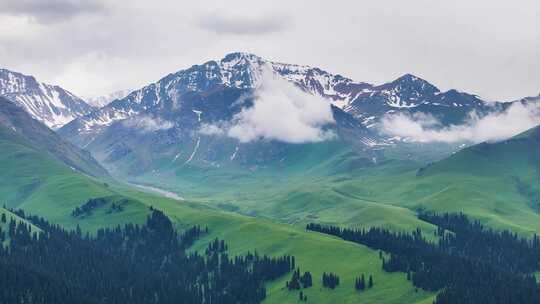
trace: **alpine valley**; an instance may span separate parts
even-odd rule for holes
[[[361,82],[314,67],[269,61],[253,54],[238,52],[172,73],[131,93],[121,92],[87,102],[61,87],[41,83],[33,77],[0,68],[0,200],[4,205],[0,212],[7,219],[0,223],[3,244],[13,252],[26,252],[27,261],[2,248],[0,270],[33,283],[48,280],[52,290],[69,290],[58,303],[71,303],[66,299],[85,298],[84,303],[128,303],[176,303],[166,297],[181,294],[186,303],[459,303],[530,303],[529,299],[539,299],[540,290],[533,277],[540,267],[540,173],[540,96],[506,102],[486,101],[475,95],[455,90],[442,91],[424,79],[408,74],[381,85]],[[461,137],[451,141],[423,139],[388,123],[395,117],[411,122],[422,120],[421,130],[437,134],[470,128],[493,117],[505,117],[518,108],[538,124],[502,139],[484,141]],[[110,275],[100,289],[86,291],[86,277],[54,270],[61,266],[30,258],[33,252],[53,252],[63,246],[72,248],[68,255],[81,250],[87,259],[89,281],[111,270],[97,265],[98,257],[106,257],[133,280]],[[22,296],[6,291],[0,294],[23,303],[46,303],[46,292],[28,287]],[[42,246],[48,238],[58,246],[48,251],[32,247],[30,232],[36,233],[33,242]],[[242,273],[233,279],[219,276],[228,273]],[[471,281],[481,275],[487,284]],[[151,280],[136,280],[134,276],[148,276]],[[106,294],[118,287],[113,298]],[[177,270],[171,261],[183,265]]]

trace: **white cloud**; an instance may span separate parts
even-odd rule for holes
[[[159,118],[155,118],[148,116],[138,116],[132,118],[126,119],[123,123],[124,126],[136,129],[141,132],[153,132],[161,130],[166,130],[170,129],[175,126],[172,122]]]
[[[288,143],[299,143],[318,142],[333,138],[335,135],[332,131],[323,129],[326,125],[334,123],[330,102],[321,97],[314,96],[302,91],[286,80],[277,78],[272,72],[266,71],[263,76],[262,84],[254,93],[252,106],[244,108],[233,117],[232,121],[211,125],[203,125],[199,132],[209,135],[226,135],[241,142],[248,142],[261,139],[270,140],[276,140]]]
[[[201,17],[199,23],[200,27],[206,30],[213,31],[220,34],[257,35],[280,31],[286,28],[289,20],[285,14],[281,13],[268,13],[258,16],[248,15],[228,14],[221,11],[202,16]]]
[[[540,124],[540,103],[530,103],[528,104],[516,103],[503,112],[491,114],[480,118],[476,113],[472,112],[464,124],[442,127],[439,121],[432,116],[420,113],[414,115],[396,114],[383,117],[381,125],[381,131],[389,135],[402,137],[415,142],[446,142],[450,143],[461,142],[470,142],[477,143],[485,141],[496,141],[506,139],[536,126]]]
[[[540,47],[538,32],[540,25],[540,0],[522,0],[518,6],[511,1],[476,0],[434,1],[420,0],[398,1],[342,1],[337,6],[333,1],[313,0],[284,1],[213,0],[204,1],[142,0],[118,1],[110,0],[0,0],[0,66],[35,76],[42,81],[60,85],[79,95],[103,95],[126,87],[139,88],[168,74],[213,59],[219,59],[230,51],[246,51],[274,61],[311,65],[361,81],[383,83],[405,73],[412,73],[428,80],[443,90],[454,88],[480,95],[491,100],[512,100],[539,93]],[[216,27],[201,28],[201,21],[209,15],[229,24],[223,33]],[[240,23],[255,24],[260,34],[230,34],[253,30],[242,28]],[[230,21],[231,17],[252,16],[241,22]],[[279,20],[287,22],[280,31]],[[485,13],[486,7],[490,7],[490,14]]]
[[[199,130],[199,133],[206,135],[212,136],[213,135],[223,135],[225,132],[225,128],[224,126],[220,126],[213,124],[202,124]]]
[[[26,16],[41,23],[51,23],[62,22],[81,14],[89,14],[99,12],[105,10],[105,4],[100,0],[87,0],[83,1],[77,0],[49,0],[45,1],[39,0],[3,0],[2,6],[3,8],[0,14],[8,14]]]

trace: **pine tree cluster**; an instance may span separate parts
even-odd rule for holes
[[[323,286],[331,289],[335,289],[336,287],[340,285],[340,280],[339,276],[333,273],[328,273],[328,275],[325,271],[322,276],[322,280]]]
[[[425,240],[420,229],[409,233],[397,233],[382,228],[352,229],[316,224],[308,224],[307,229],[336,236],[389,253],[389,257],[385,257],[381,251],[382,268],[389,272],[403,271],[414,286],[430,291],[439,291],[434,304],[459,303],[540,303],[540,287],[537,283],[533,273],[540,270],[540,238],[535,235],[531,239],[521,238],[509,231],[496,231],[486,228],[477,221],[471,221],[463,214],[439,214],[420,212],[419,218],[438,226],[437,234],[440,238],[437,243]],[[354,285],[360,287],[365,286],[359,278]]]
[[[371,274],[369,277],[367,285],[366,286],[365,276],[363,273],[361,276],[355,279],[355,290],[360,291],[366,290],[366,288],[372,288],[374,284],[373,281],[373,277]]]
[[[248,253],[242,256],[228,257],[226,243],[220,240],[214,240],[203,254],[185,251],[206,230],[196,226],[178,234],[167,216],[158,210],[152,209],[145,225],[128,224],[123,227],[99,229],[95,235],[83,234],[80,228],[68,231],[41,218],[26,215],[21,211],[14,212],[41,229],[41,233],[28,224],[11,219],[4,237],[9,240],[9,246],[0,246],[0,298],[3,303],[61,304],[82,303],[94,304],[101,303],[131,303],[136,304],[157,303],[259,303],[266,297],[265,282],[281,277],[293,269],[291,256],[271,257]]]

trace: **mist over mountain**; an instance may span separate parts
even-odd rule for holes
[[[509,137],[530,128],[536,121],[537,115],[514,128],[498,130],[494,128],[490,134],[467,132],[467,128],[474,128],[474,119],[497,124],[499,118],[520,119],[511,103],[487,102],[474,95],[452,90],[442,92],[427,81],[413,75],[407,74],[393,81],[380,85],[360,82],[313,67],[269,61],[253,54],[236,52],[229,54],[219,60],[210,61],[170,74],[99,109],[74,120],[59,130],[60,134],[81,147],[89,149],[100,159],[113,167],[130,159],[131,166],[139,170],[155,170],[154,165],[166,160],[175,164],[197,163],[214,166],[242,161],[246,166],[287,158],[280,146],[314,143],[330,140],[346,141],[360,153],[367,153],[366,159],[375,159],[385,147],[398,145],[402,141],[425,143],[442,141],[454,144],[473,143],[494,138]],[[149,146],[141,147],[138,142],[148,142]],[[457,149],[449,146],[446,155]],[[459,135],[452,135],[457,128]]]
[[[125,90],[120,90],[112,92],[109,94],[97,96],[87,97],[85,99],[86,102],[91,105],[98,108],[102,107],[117,99],[120,99],[126,97],[129,93],[133,91],[134,90],[128,89],[123,89]]]

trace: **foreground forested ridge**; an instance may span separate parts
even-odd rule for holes
[[[19,211],[18,215],[42,229],[41,233],[32,230],[30,225],[12,220],[6,233],[10,244],[0,249],[0,298],[3,303],[142,303],[259,303],[266,297],[264,282],[284,275],[294,269],[292,256],[273,258],[251,254],[230,258],[227,253],[227,245],[221,240],[213,241],[203,255],[184,251],[205,231],[196,226],[178,235],[169,220],[161,211],[153,210],[144,226],[130,224],[112,229],[100,229],[95,236],[82,233],[80,229],[67,231],[38,217],[28,216]]]
[[[415,286],[430,291],[440,291],[435,300],[435,304],[456,303],[540,303],[540,287],[531,273],[540,269],[540,239],[536,236],[529,240],[508,231],[497,232],[486,228],[477,221],[472,221],[462,214],[439,214],[421,212],[418,217],[438,226],[439,241],[435,243],[426,240],[419,229],[411,233],[396,233],[383,228],[359,229],[351,229],[315,224],[308,224],[306,229],[337,236],[341,238],[387,252],[390,257],[381,255],[383,269],[389,272],[404,271]]]

